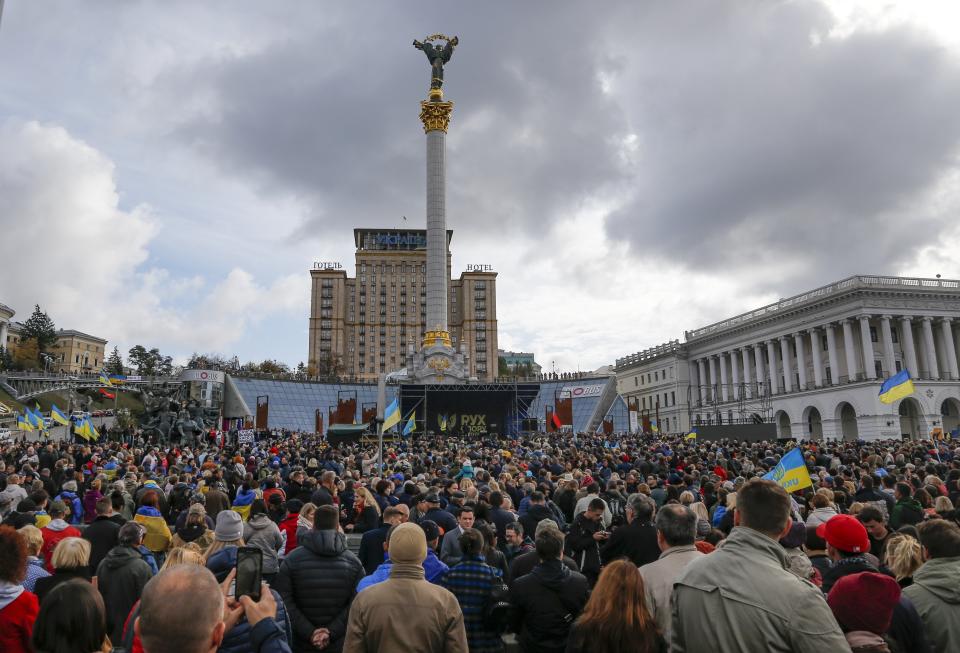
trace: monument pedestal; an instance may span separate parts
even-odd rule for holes
[[[408,356],[407,367],[407,378],[412,382],[428,384],[461,383],[469,380],[469,367],[466,353],[453,348],[449,334],[445,331],[428,331],[420,351],[416,352],[411,351]]]

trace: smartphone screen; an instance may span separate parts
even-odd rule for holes
[[[237,553],[237,570],[235,584],[235,595],[237,599],[244,595],[249,596],[255,601],[259,601],[261,594],[262,570],[262,551],[255,547],[239,547]]]

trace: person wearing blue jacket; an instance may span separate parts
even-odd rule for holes
[[[78,525],[83,523],[84,512],[81,501],[77,493],[77,483],[73,480],[69,480],[63,484],[61,493],[54,499],[62,502],[70,508],[70,515],[68,521],[71,525]]]

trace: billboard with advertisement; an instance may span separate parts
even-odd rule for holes
[[[180,381],[187,382],[210,382],[223,384],[225,381],[225,372],[213,370],[201,370],[188,369],[180,373]]]
[[[559,397],[563,398],[567,397],[576,399],[577,398],[601,396],[604,386],[605,385],[599,384],[598,385],[578,386],[563,386],[558,393]]]

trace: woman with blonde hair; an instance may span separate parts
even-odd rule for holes
[[[570,629],[566,653],[616,653],[629,650],[639,653],[658,653],[666,650],[666,645],[646,605],[643,579],[634,563],[621,559],[611,563],[604,568],[592,593],[582,613]]]
[[[297,522],[296,535],[298,541],[303,534],[312,530],[314,518],[317,508],[317,506],[311,502],[306,502],[301,508]]]
[[[210,568],[211,559],[219,553],[231,548],[243,547],[245,544],[242,538],[243,530],[243,521],[238,512],[228,510],[220,513],[217,517],[213,543],[208,547],[204,555],[204,563]]]
[[[195,542],[191,542],[172,549],[168,554],[160,571],[172,566],[183,564],[189,564],[199,566],[204,566],[204,555],[199,546]]]
[[[887,541],[885,547],[885,564],[894,575],[901,588],[907,587],[913,584],[912,576],[923,563],[921,546],[918,540],[908,535],[895,533]]]
[[[381,513],[380,508],[373,494],[365,486],[358,486],[355,491],[354,508],[354,522],[346,525],[345,530],[355,533],[364,533],[379,527]]]
[[[79,579],[89,582],[91,578],[89,567],[91,548],[90,542],[80,537],[68,537],[59,542],[53,552],[52,561],[54,572],[51,576],[37,579],[35,586],[35,593],[41,603],[46,595],[55,587],[70,580]]]
[[[693,492],[686,490],[680,494],[679,499],[680,503],[684,506],[689,506],[694,503],[695,499]]]

